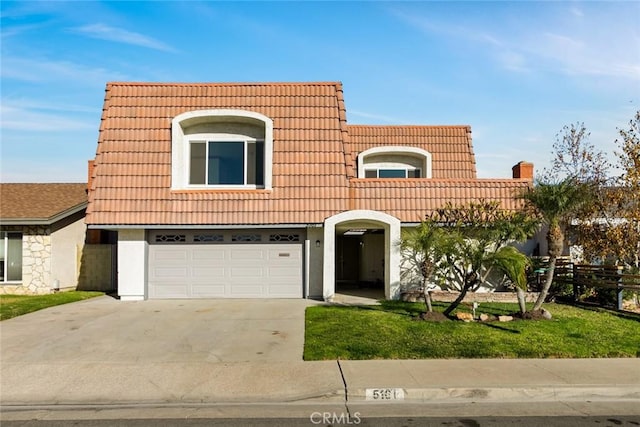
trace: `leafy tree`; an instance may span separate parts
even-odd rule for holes
[[[601,185],[596,192],[596,203],[592,203],[582,215],[576,227],[577,241],[583,248],[585,257],[589,259],[609,260],[616,263],[639,266],[640,248],[640,111],[636,111],[634,118],[629,123],[629,129],[619,129],[620,138],[615,141],[620,151],[616,151],[617,159],[617,168],[622,174],[608,185]]]
[[[440,251],[442,234],[440,228],[436,227],[432,223],[423,221],[417,228],[410,230],[403,231],[403,236],[400,244],[403,254],[403,258],[408,259],[411,266],[419,271],[421,278],[421,288],[426,306],[427,312],[433,312],[432,301],[428,286],[429,279],[433,277],[437,268],[437,262],[442,256]]]
[[[547,183],[557,182],[569,178],[574,179],[581,183],[594,183],[600,185],[607,182],[610,165],[604,152],[596,149],[594,145],[589,142],[590,134],[583,123],[578,122],[575,124],[565,125],[557,135],[553,147],[552,169],[544,169],[538,180]]]
[[[538,228],[538,221],[524,212],[517,212],[501,209],[499,203],[494,201],[478,201],[459,206],[455,206],[449,203],[428,216],[415,231],[404,235],[401,245],[405,250],[410,249],[415,255],[416,264],[422,266],[423,290],[429,275],[447,288],[458,290],[461,294],[445,309],[444,314],[448,316],[456,309],[469,291],[477,291],[487,280],[491,273],[497,271],[507,275],[513,282],[522,286],[522,279],[527,264],[526,257],[514,248],[507,247],[510,243],[526,240]],[[425,301],[429,297],[427,291]]]

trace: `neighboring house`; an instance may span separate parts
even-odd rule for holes
[[[416,226],[425,215],[449,201],[458,204],[482,198],[499,200],[507,210],[520,206],[513,193],[531,184],[533,164],[521,162],[514,167],[514,179],[477,179],[470,126],[364,126],[348,124],[341,83],[158,84],[154,83],[108,83],[96,155],[91,174],[87,223],[91,229],[117,230],[118,293],[123,301],[153,298],[319,298],[331,300],[340,287],[355,283],[381,287],[387,299],[400,297],[400,255],[398,244],[402,227]]]
[[[46,294],[58,289],[75,288],[78,284],[80,258],[85,240],[86,227],[84,220],[87,203],[87,183],[60,183],[42,184],[2,183],[0,187],[0,294]]]

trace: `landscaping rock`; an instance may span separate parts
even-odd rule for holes
[[[543,308],[542,310],[541,308],[541,314],[543,318],[547,320],[551,320],[552,318],[552,317],[551,313],[547,310]]]
[[[480,321],[485,322],[489,321],[492,318],[487,314],[481,313],[479,317]]]
[[[500,322],[509,322],[514,320],[514,317],[512,316],[501,315],[497,317]]]
[[[473,315],[470,313],[461,312],[457,312],[456,314],[456,318],[465,322],[471,322],[475,319],[473,319]]]

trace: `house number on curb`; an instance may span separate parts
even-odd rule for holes
[[[374,400],[378,401],[385,400],[404,400],[404,390],[401,388],[383,388],[379,389],[375,388],[373,389],[366,389],[366,400]]]

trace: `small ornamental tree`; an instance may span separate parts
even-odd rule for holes
[[[525,255],[509,246],[511,243],[524,241],[538,229],[539,221],[523,212],[508,211],[501,208],[499,202],[482,200],[464,205],[455,206],[450,203],[430,214],[414,232],[406,233],[401,243],[402,250],[414,252],[417,267],[422,265],[423,289],[426,289],[427,277],[447,288],[459,291],[459,296],[445,309],[444,314],[448,316],[457,308],[468,292],[478,290],[487,280],[492,272],[501,272],[514,282],[522,287],[527,260]],[[425,290],[425,301],[430,305],[430,297]]]
[[[532,210],[539,215],[542,220],[548,227],[547,235],[549,262],[546,279],[538,298],[534,304],[533,310],[539,310],[546,299],[553,280],[557,258],[562,255],[564,249],[565,233],[568,225],[574,218],[580,207],[587,202],[589,193],[586,187],[571,177],[557,183],[549,183],[539,182],[532,188],[525,191],[521,196],[529,205]]]

